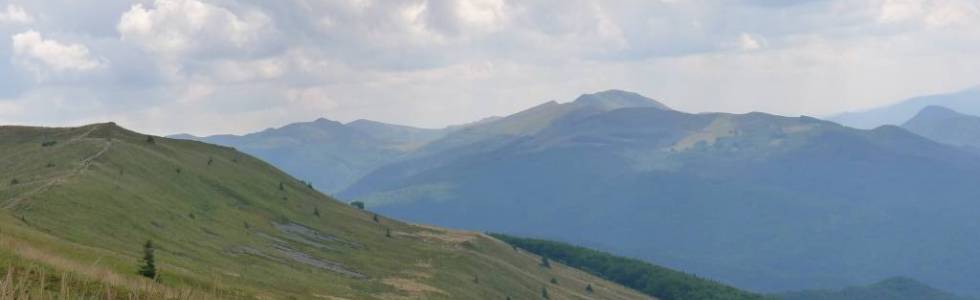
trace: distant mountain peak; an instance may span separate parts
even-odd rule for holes
[[[935,105],[931,105],[921,109],[917,116],[947,117],[955,117],[963,115],[951,109],[941,106]]]
[[[627,91],[613,89],[589,94],[584,94],[578,97],[573,103],[579,105],[597,106],[606,110],[611,110],[630,107],[653,107],[665,110],[672,110],[671,108],[655,100],[636,93]]]
[[[338,124],[343,125],[340,122],[328,119],[324,117],[322,117],[318,118],[310,123],[319,124],[325,124],[336,125]]]
[[[949,108],[942,106],[932,105],[923,108],[913,117],[904,123],[902,127],[914,133],[941,143],[958,146],[968,146],[976,148],[980,147],[980,117],[961,113]]]

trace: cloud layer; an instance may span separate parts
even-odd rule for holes
[[[158,133],[190,132],[199,134],[245,132],[321,116],[346,121],[362,118],[432,127],[514,112],[550,99],[565,100],[585,92],[613,88],[635,90],[686,111],[764,111],[792,115],[816,115],[867,107],[921,94],[955,90],[980,83],[980,3],[972,0],[904,1],[900,0],[716,1],[673,0],[643,1],[548,0],[544,1],[472,0],[303,0],[287,1],[235,0],[106,0],[97,6],[71,1],[0,0],[0,33],[10,37],[0,41],[0,78],[11,78],[0,83],[0,123],[67,125],[112,120],[135,129]]]

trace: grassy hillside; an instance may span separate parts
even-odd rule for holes
[[[34,298],[56,297],[66,292],[84,298],[140,298],[377,299],[539,299],[544,288],[552,299],[645,299],[649,297],[568,267],[540,268],[536,256],[513,251],[507,244],[481,234],[453,231],[399,222],[337,202],[269,165],[233,149],[192,141],[151,137],[128,131],[110,123],[71,128],[0,127],[0,288],[0,298],[19,295]],[[136,277],[142,243],[153,239],[160,276],[158,283]],[[595,292],[584,292],[590,283]]]
[[[747,292],[719,283],[681,272],[675,271],[638,260],[613,255],[608,253],[548,240],[522,238],[501,234],[490,234],[516,247],[547,258],[553,261],[561,262],[603,278],[616,282],[660,299],[744,300],[753,299],[766,299],[765,297]]]

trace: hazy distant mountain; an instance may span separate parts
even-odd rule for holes
[[[850,287],[839,290],[812,290],[806,291],[785,293],[776,295],[776,298],[783,300],[964,300],[966,299],[934,288],[917,281],[913,279],[901,277],[895,277],[867,286],[860,286]]]
[[[234,135],[218,135],[206,137],[196,137],[184,134],[171,136],[173,138],[190,139],[230,146],[263,159],[283,169],[292,175],[311,182],[320,190],[328,192],[339,191],[368,172],[445,135],[448,130],[425,129],[360,120],[346,124],[321,118],[312,122],[296,123],[282,127],[240,136]]]
[[[366,200],[372,209],[415,221],[569,241],[652,261],[758,291],[795,290],[806,288],[840,287],[906,273],[947,290],[980,294],[980,261],[973,250],[980,249],[980,239],[974,238],[980,226],[980,191],[974,187],[980,178],[980,158],[969,152],[934,142],[892,125],[865,132],[809,117],[789,118],[760,113],[740,114],[690,114],[667,109],[648,100],[620,106],[596,105],[589,94],[570,104],[549,103],[491,122],[449,134],[402,161],[379,168],[341,193],[342,198]]]
[[[608,90],[592,94],[584,94],[571,102],[563,103],[551,101],[505,117],[482,120],[448,133],[444,138],[432,142],[411,154],[406,159],[386,165],[381,171],[371,173],[375,176],[358,181],[359,185],[349,187],[346,191],[346,195],[356,195],[390,185],[402,178],[442,166],[459,158],[493,151],[514,141],[532,136],[560,121],[576,120],[617,109],[630,107],[663,110],[671,110],[667,106],[654,100],[635,93],[618,90]]]
[[[925,108],[913,118],[902,125],[903,128],[920,135],[942,143],[958,146],[967,146],[980,149],[980,117],[962,114],[947,108],[938,106],[930,106]]]
[[[980,86],[955,93],[934,95],[912,98],[892,105],[859,112],[851,112],[830,116],[829,120],[852,127],[864,129],[869,129],[884,125],[899,125],[911,118],[924,108],[928,106],[941,106],[972,115],[980,115]]]

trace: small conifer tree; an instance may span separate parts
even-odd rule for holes
[[[546,268],[551,268],[550,261],[547,257],[542,256],[541,259],[540,266]]]
[[[550,299],[550,297],[549,295],[546,287],[542,287],[541,294],[542,294],[542,298],[546,299]]]
[[[386,237],[390,238],[392,237],[390,228],[386,228]]]
[[[320,213],[317,206],[316,208],[315,206],[314,211],[314,215],[318,217],[320,217]]]
[[[156,280],[159,278],[157,272],[155,265],[155,258],[154,253],[155,249],[153,244],[151,240],[147,240],[143,247],[144,249],[143,264],[140,268],[138,272],[139,275]]]
[[[373,217],[373,221],[377,223],[380,223],[379,218],[377,214],[374,214]]]
[[[585,289],[586,292],[590,293],[590,294],[594,292],[593,287],[592,289],[591,283],[590,285],[589,283]]]

